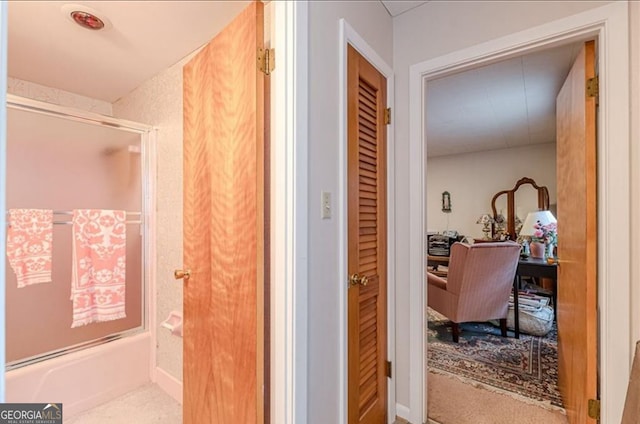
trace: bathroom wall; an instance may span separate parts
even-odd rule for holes
[[[183,191],[182,180],[182,141],[183,137],[182,114],[182,68],[191,55],[141,85],[135,90],[113,104],[113,112],[116,117],[145,123],[157,127],[157,208],[156,259],[156,313],[157,325],[166,318],[172,310],[182,311],[182,281],[173,279],[173,270],[182,267],[183,254],[182,245],[182,195]],[[169,331],[159,327],[157,337],[157,366],[177,379],[182,381],[182,339],[171,335]]]
[[[11,94],[18,95],[23,97],[41,101],[67,107],[72,107],[83,110],[110,116],[112,115],[112,107],[111,103],[79,95],[62,90],[45,86],[15,78],[8,77],[8,83],[7,92]]]

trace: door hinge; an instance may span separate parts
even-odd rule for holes
[[[257,57],[258,65],[259,70],[263,72],[266,75],[270,75],[275,68],[275,49],[267,49],[259,48]]]
[[[384,124],[387,125],[391,124],[391,108],[386,108],[384,112]]]
[[[589,399],[588,402],[588,416],[593,419],[599,420],[600,418],[600,400],[598,399]]]
[[[388,378],[392,378],[392,364],[390,361],[386,361],[386,375]]]
[[[599,80],[597,76],[592,78],[587,79],[586,84],[586,93],[587,97],[595,97],[597,98],[599,94]]]

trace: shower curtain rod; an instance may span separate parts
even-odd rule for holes
[[[62,211],[55,211],[54,209],[53,214],[56,215],[69,215],[69,216],[73,215],[73,211],[72,210]],[[137,212],[126,211],[124,212],[128,215],[139,216],[141,215],[141,212]],[[9,210],[7,210],[6,212],[7,216],[9,214]]]
[[[74,223],[71,221],[53,221],[52,224],[55,225],[70,225]],[[138,221],[126,221],[123,223],[132,225],[135,224],[142,224],[142,221],[140,220],[136,220]],[[6,225],[8,226],[10,225],[7,221]]]
[[[71,216],[73,215],[73,211],[53,211],[54,216],[55,215],[66,215]],[[70,221],[53,221],[54,226],[55,225],[70,225],[74,222]],[[142,220],[131,221],[127,220],[129,221],[125,221],[125,224],[142,224]],[[140,216],[142,212],[136,212],[126,211],[126,214],[129,215],[136,216]],[[8,215],[10,211],[6,211],[7,216]],[[6,225],[8,226],[9,224],[7,221]]]
[[[74,222],[70,221],[53,221],[53,224],[56,225],[70,225]],[[142,221],[140,220],[136,220],[138,221],[126,221],[123,223],[128,224],[142,224]]]

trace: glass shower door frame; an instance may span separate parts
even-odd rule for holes
[[[154,267],[150,265],[155,257],[155,248],[153,242],[155,238],[155,192],[156,136],[157,130],[152,126],[68,107],[48,103],[21,97],[15,95],[7,94],[6,109],[14,109],[47,115],[78,122],[121,130],[140,135],[141,173],[140,171],[141,192],[140,229],[142,238],[141,289],[141,325],[136,327],[95,339],[89,340],[59,349],[34,356],[14,361],[6,364],[7,371],[94,346],[146,331],[150,328],[150,319],[154,319],[153,311],[152,286],[155,279]]]

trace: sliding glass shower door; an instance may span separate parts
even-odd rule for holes
[[[52,223],[49,250],[51,277],[31,285],[18,284],[14,263],[6,259],[6,358],[9,369],[117,338],[145,329],[145,264],[147,256],[146,230],[148,173],[147,154],[148,128],[110,119],[87,119],[87,114],[57,109],[12,97],[7,112],[7,210],[15,214],[40,210],[51,211]],[[104,214],[123,213],[119,269],[123,270],[119,292],[124,296],[112,301],[122,312],[106,320],[97,319],[84,321],[85,325],[72,326],[80,300],[72,301],[72,277],[88,261],[94,268],[98,260],[88,255],[86,260],[77,257],[79,251],[73,237],[79,227],[73,225],[75,210],[93,211]],[[92,287],[88,279],[85,286],[88,302],[101,302],[99,289]],[[114,234],[93,240],[111,247]],[[105,274],[96,273],[97,282]],[[7,244],[9,257],[13,247]]]

